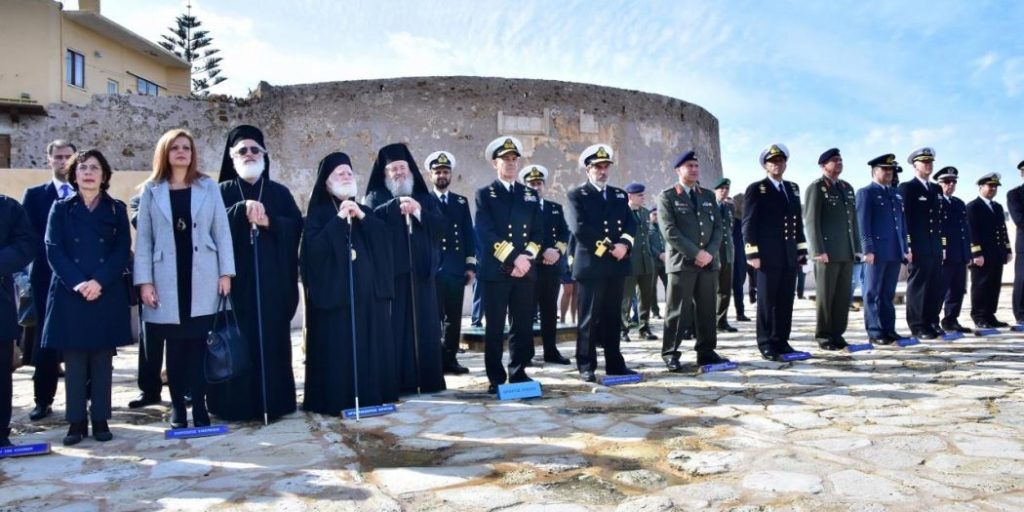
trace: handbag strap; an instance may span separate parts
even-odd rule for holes
[[[217,314],[216,312],[212,329],[212,331],[216,331],[218,325],[218,321],[223,313],[228,313],[236,326],[238,325],[237,317],[236,315],[234,306],[229,293],[228,295],[219,297]],[[230,305],[230,308],[225,307]]]

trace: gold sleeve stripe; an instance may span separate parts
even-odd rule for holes
[[[558,242],[554,245],[556,249],[564,254],[567,250],[568,246],[565,242]]]
[[[509,256],[514,249],[514,247],[512,243],[508,241],[502,241],[494,245],[494,256],[500,261],[504,262]]]
[[[537,256],[540,251],[540,245],[534,242],[530,242],[527,246],[525,250],[533,256]]]
[[[758,247],[754,245],[749,244],[745,244],[745,254],[754,254],[759,252]]]

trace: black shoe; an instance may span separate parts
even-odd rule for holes
[[[774,349],[770,348],[766,348],[762,349],[758,348],[761,354],[763,359],[771,361],[781,361],[780,356],[778,352]]]
[[[660,339],[655,335],[648,329],[643,330],[639,331],[639,336],[641,339],[650,341]]]
[[[654,319],[661,319],[663,318],[661,314],[659,313],[653,313],[653,315],[652,315]]]
[[[136,399],[132,400],[127,404],[130,409],[136,409],[144,407],[149,405],[158,404],[162,401],[160,395],[149,395],[144,393],[139,395]]]
[[[697,366],[702,366],[714,364],[719,364],[732,362],[729,359],[721,357],[715,351],[711,351],[703,354],[698,354],[697,361]]]
[[[790,346],[788,342],[782,342],[781,345],[777,351],[778,353],[783,354],[787,353],[798,352],[791,346]]]
[[[627,367],[621,367],[623,368],[613,371],[606,371],[606,374],[610,376],[635,375],[639,373]]]
[[[887,337],[883,337],[881,338],[870,338],[869,343],[873,345],[889,345],[893,344],[895,340],[891,339]]]
[[[929,328],[925,328],[912,332],[912,336],[920,340],[930,340],[938,338],[939,334]]]
[[[726,322],[722,322],[717,325],[718,332],[738,332],[737,328],[733,327]]]
[[[680,373],[683,369],[681,364],[678,358],[673,358],[666,362],[666,367],[669,372],[676,373]]]
[[[498,385],[496,384],[489,384],[487,389],[487,393],[490,394],[497,394],[498,390]]]
[[[596,382],[596,374],[592,371],[580,371],[580,377],[582,381],[592,383]]]
[[[70,423],[67,435],[64,437],[62,442],[64,446],[71,446],[80,443],[88,433],[88,421],[82,421],[84,422]]]
[[[883,336],[883,338],[890,340],[892,342],[894,342],[901,339],[906,339],[907,337],[899,333],[895,332],[891,332]]]
[[[845,343],[840,344],[839,342],[830,338],[815,338],[819,346],[822,350],[831,351],[836,351],[844,349],[846,345]]]
[[[512,383],[533,382],[534,380],[528,376],[525,372],[521,372],[517,375],[510,376],[508,382]]]
[[[993,327],[994,328],[1004,328],[1009,327],[1009,324],[1005,322],[1000,321],[996,319],[994,319],[989,322]]]
[[[544,356],[544,362],[547,363],[563,365],[571,365],[571,360],[563,356],[559,352],[554,354]]]
[[[693,340],[693,332],[689,330],[684,330],[682,334],[681,335],[681,339],[684,340]]]
[[[942,325],[943,330],[950,332],[968,333],[972,332],[972,330],[963,326],[957,322],[945,323],[947,324]]]
[[[739,314],[736,318],[738,322],[747,322],[751,321],[751,319],[743,314]]]
[[[630,342],[631,340],[629,336],[629,332],[625,330],[621,332],[620,337],[620,341],[623,342]]]
[[[460,375],[469,373],[469,369],[463,366],[456,361],[452,361],[444,366],[443,373],[445,374]]]
[[[756,302],[756,294],[749,294],[749,303],[751,304],[755,304]]]
[[[52,414],[52,408],[48,405],[37,404],[34,409],[30,413],[28,418],[32,421],[37,421],[46,418]]]
[[[195,427],[205,427],[211,425],[211,420],[207,409],[205,405],[205,397],[201,400],[197,400],[193,401],[192,409],[193,423]]]
[[[482,322],[472,322],[471,325],[471,327],[477,328],[481,328],[483,327]]]
[[[0,429],[0,448],[3,448],[13,446],[13,443],[9,440],[10,432],[9,427],[4,429]]]
[[[113,439],[112,433],[109,428],[108,422],[104,420],[105,421],[93,421],[93,437],[96,441],[103,442],[107,442]]]
[[[171,429],[178,429],[187,428],[187,412],[184,405],[177,407],[172,405],[172,409],[169,422]]]

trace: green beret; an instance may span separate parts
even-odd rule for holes
[[[730,187],[731,185],[731,180],[723,177],[714,185],[713,189],[716,190],[720,188],[726,187]]]

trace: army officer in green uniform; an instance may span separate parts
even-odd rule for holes
[[[714,191],[722,232],[722,240],[719,253],[720,268],[718,281],[717,330],[721,332],[738,332],[737,328],[731,326],[727,320],[728,309],[733,289],[733,267],[735,256],[732,232],[735,215],[734,210],[734,205],[729,195],[731,182],[728,178],[722,178],[714,185]]]
[[[808,187],[805,198],[804,223],[810,248],[815,264],[816,302],[817,316],[815,339],[823,350],[840,350],[848,346],[843,336],[847,327],[851,295],[850,291],[853,267],[862,250],[857,220],[855,191],[851,185],[839,178],[843,168],[843,161],[838,148],[831,148],[820,155],[818,162],[823,175]]]
[[[714,193],[699,186],[699,165],[695,152],[691,150],[684,153],[676,160],[674,167],[679,177],[679,183],[661,193],[658,198],[658,214],[661,231],[667,246],[666,268],[668,275],[667,300],[662,356],[669,371],[681,372],[679,347],[683,332],[691,325],[695,326],[697,365],[727,362],[714,351],[717,345],[716,318],[718,275],[720,269],[719,252],[723,234]]]

